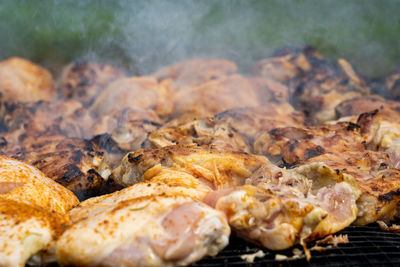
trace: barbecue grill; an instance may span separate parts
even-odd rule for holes
[[[336,234],[348,234],[349,244],[341,244],[337,247],[329,248],[322,252],[312,251],[312,257],[309,263],[304,257],[299,259],[289,260],[276,260],[274,255],[281,254],[291,257],[293,255],[292,249],[284,251],[275,252],[266,250],[244,241],[236,237],[232,237],[229,246],[215,257],[205,259],[193,265],[199,267],[234,266],[288,266],[292,267],[305,266],[400,266],[400,236],[394,233],[382,231],[377,224],[373,224],[362,227],[354,226],[349,227]],[[254,263],[247,263],[240,258],[240,255],[253,253],[259,250],[263,250],[266,255],[262,258],[255,258]],[[312,243],[307,246],[312,247],[314,243]],[[298,245],[297,248],[302,249]]]

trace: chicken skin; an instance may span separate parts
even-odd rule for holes
[[[82,202],[80,206],[71,211],[71,218],[75,222],[59,239],[57,243],[57,261],[63,265],[98,266],[179,266],[188,265],[208,255],[213,256],[228,244],[230,229],[223,214],[188,196],[192,189],[178,191],[176,186],[168,188],[152,182],[144,184],[136,184],[121,191],[108,195]]]
[[[222,78],[228,76],[237,72],[237,67],[234,62],[223,59],[193,59],[180,62],[163,68],[152,75],[159,81],[171,80],[173,84],[173,87],[179,90],[184,90],[190,87],[197,86],[204,83]]]
[[[7,157],[0,156],[0,212],[1,216],[0,231],[0,266],[24,266],[28,259],[32,256],[38,253],[34,258],[35,264],[44,264],[48,260],[54,259],[54,241],[62,232],[69,223],[69,218],[65,215],[70,209],[78,204],[78,200],[73,193],[68,190],[47,177],[34,167]]]
[[[26,102],[44,100],[53,100],[56,96],[56,92],[54,82],[51,74],[45,69],[25,59],[13,57],[0,62],[0,91],[3,95],[4,99],[8,101],[22,102]]]

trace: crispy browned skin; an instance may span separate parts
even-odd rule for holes
[[[91,142],[75,138],[68,138],[59,136],[42,136],[23,148],[16,151],[8,151],[7,155],[33,165],[39,169],[49,177],[72,191],[82,200],[99,193],[104,182],[104,180],[101,176],[103,169],[103,157],[99,152],[95,151],[93,144]]]
[[[336,106],[335,110],[336,114],[336,118],[338,119],[342,117],[357,116],[363,113],[370,112],[376,110],[380,110],[380,113],[388,117],[392,117],[400,115],[400,102],[388,100],[386,100],[379,96],[375,95],[360,97],[344,101]]]
[[[44,100],[53,100],[56,95],[55,85],[51,74],[45,69],[25,59],[14,57],[0,62],[0,91],[3,95],[3,97],[9,101],[13,101],[26,102]]]
[[[293,100],[296,106],[305,112],[312,123],[318,124],[335,118],[335,113],[334,109],[336,105],[345,100],[370,94],[367,84],[361,76],[357,74],[349,63],[343,59],[339,59],[337,63],[333,63],[323,58],[320,54],[310,47],[304,48],[285,49],[278,52],[274,57],[258,62],[253,69],[253,74],[274,79],[278,81],[283,82],[289,86],[289,90],[293,93]]]
[[[357,200],[358,214],[355,224],[359,225],[363,225],[374,222],[381,219],[386,220],[391,220],[398,216],[398,207],[400,200],[400,171],[392,167],[392,163],[388,155],[382,152],[364,151],[349,151],[338,153],[326,153],[317,157],[311,158],[298,164],[300,165],[311,162],[323,162],[332,168],[351,175],[355,178],[362,193],[361,197]]]
[[[265,133],[261,134],[254,143],[254,149],[255,153],[268,156],[273,161],[279,163],[280,160],[287,164],[291,164],[297,161],[306,159],[318,156],[327,152],[332,152],[359,151],[365,149],[365,141],[360,131],[360,126],[354,123],[348,122],[340,122],[335,124],[329,124],[312,127],[299,128],[293,127],[277,128]]]
[[[179,90],[181,89],[185,89],[189,87],[196,86],[209,81],[214,80],[233,74],[237,72],[237,67],[234,62],[223,59],[193,59],[180,62],[163,68],[159,70],[155,73],[153,75],[157,80],[161,81],[169,79],[173,81],[173,86]]]
[[[183,144],[188,145],[193,144],[209,146],[221,150],[228,150],[246,152],[253,152],[252,145],[254,140],[260,133],[271,130],[276,127],[291,126],[295,126],[299,127],[304,125],[304,116],[300,113],[295,111],[291,105],[286,102],[281,103],[267,102],[264,106],[249,108],[236,108],[227,110],[218,114],[211,118],[206,118],[192,121],[180,120],[178,119],[166,124],[149,135],[149,139],[151,146],[157,148],[170,145],[179,144]]]
[[[84,106],[88,106],[93,102],[94,98],[100,94],[106,85],[115,79],[125,77],[125,75],[123,71],[110,65],[92,62],[77,62],[69,65],[65,68],[61,78],[60,90],[62,99],[72,99],[80,101]]]
[[[113,171],[112,178],[119,184],[126,186],[148,179],[156,175],[165,169],[169,169],[176,170],[188,173],[199,179],[205,184],[214,189],[226,188],[234,185],[243,184],[246,178],[250,176],[253,172],[263,165],[270,162],[264,157],[238,152],[224,152],[204,147],[184,146],[177,145],[165,147],[159,149],[141,150],[129,153],[125,156],[120,166]]]

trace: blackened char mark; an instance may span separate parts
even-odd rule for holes
[[[80,176],[83,175],[82,171],[75,165],[74,164],[70,164],[65,167],[66,171],[64,172],[63,176],[59,177],[61,178],[56,180],[62,180],[60,181],[63,185],[65,182],[69,183],[75,178]]]
[[[400,189],[393,191],[390,192],[379,196],[378,199],[381,201],[392,201],[394,196],[400,196]]]

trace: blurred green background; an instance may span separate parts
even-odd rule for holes
[[[340,0],[330,1],[250,1],[172,1],[129,1],[125,0],[111,1],[68,0],[12,1],[0,0],[0,60],[14,55],[28,58],[49,68],[57,73],[65,63],[75,60],[96,60],[110,63],[124,68],[133,74],[147,74],[162,66],[182,59],[194,57],[222,57],[237,61],[243,71],[248,70],[255,61],[271,55],[274,50],[284,46],[309,44],[319,49],[322,54],[330,58],[347,58],[363,74],[373,77],[379,77],[387,74],[400,64],[400,1],[357,0],[351,1]]]

